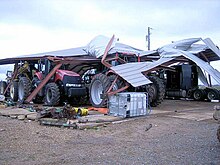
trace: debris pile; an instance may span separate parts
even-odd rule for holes
[[[15,119],[27,121],[27,120],[32,121],[38,121],[40,125],[53,126],[64,128],[81,129],[95,129],[101,126],[105,126],[113,122],[122,120],[122,118],[121,117],[117,117],[105,115],[100,113],[96,111],[92,111],[87,108],[83,107],[75,107],[71,106],[68,104],[66,104],[62,107],[50,107],[39,105],[32,105],[22,104],[15,106],[14,102],[1,102],[0,114],[1,116],[10,117],[11,119]]]

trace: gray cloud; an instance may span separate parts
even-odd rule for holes
[[[53,1],[31,0],[3,0],[1,1],[0,2],[0,18],[1,22],[3,22],[11,24],[16,24],[20,23],[27,24],[31,24],[37,26],[41,26],[47,28],[55,28],[72,26],[74,22],[68,19],[69,17],[65,15],[65,7],[62,11],[57,11],[49,4]]]
[[[81,33],[85,32],[98,33],[109,33],[109,32],[122,34],[126,34],[132,36],[142,36],[146,32],[147,26],[153,27],[158,35],[170,36],[199,35],[219,31],[220,21],[218,21],[220,14],[219,10],[220,6],[220,2],[216,0],[193,0],[189,1],[163,0],[156,1],[152,0],[148,1],[142,0],[131,1],[127,0],[84,0],[80,1],[74,0],[64,0],[66,1],[58,0],[0,0],[0,22],[12,24],[20,23],[33,25],[53,30],[61,28],[79,32]],[[102,19],[98,19],[91,14],[96,12]]]

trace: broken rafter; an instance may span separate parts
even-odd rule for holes
[[[108,53],[114,40],[114,35],[113,35],[106,47],[104,54],[102,58],[101,63],[108,68],[110,68],[112,65],[105,61]]]

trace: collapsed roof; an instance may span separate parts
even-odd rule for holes
[[[85,46],[74,48],[67,49],[54,51],[40,53],[27,55],[22,55],[10,58],[0,59],[0,65],[7,64],[15,63],[20,61],[21,60],[36,60],[48,57],[57,57],[65,59],[66,58],[74,57],[74,60],[80,60],[78,57],[86,59],[100,59],[100,58],[104,53],[105,48],[108,43],[109,39],[110,38],[100,35],[91,40],[86,46]],[[113,54],[117,52],[139,54],[144,51],[143,50],[135,48],[125,44],[118,42],[115,40],[109,52],[109,54]]]
[[[184,62],[191,61],[197,64],[200,68],[204,70],[214,78],[216,82],[220,83],[220,73],[211,66],[209,62],[213,61],[220,60],[220,51],[209,38],[205,39],[199,38],[192,38],[174,42],[159,48],[153,51],[146,51],[121,43],[115,38],[107,54],[122,53],[134,54],[141,57],[143,61],[147,61],[148,62],[133,63],[129,63],[111,67],[115,72],[133,86],[136,87],[147,84],[152,83],[142,73],[156,70],[161,67],[165,67],[177,62]],[[109,38],[104,36],[98,36],[90,41],[86,46],[55,51],[41,53],[28,55],[24,55],[11,58],[0,59],[0,65],[7,64],[17,63],[21,60],[37,60],[50,57],[59,58],[63,60],[66,60],[74,65],[86,64],[88,66],[95,62],[101,62],[101,58],[104,53],[106,47],[109,42]],[[198,42],[203,42],[203,44],[198,44]],[[204,80],[204,75],[202,75],[202,76]]]
[[[124,64],[110,68],[115,71],[119,75],[135,87],[150,83],[148,79],[143,75],[144,72],[148,72],[150,71],[159,69],[161,65],[168,66],[174,63],[179,62],[183,63],[188,61],[185,60],[191,61],[195,63],[202,69],[212,76],[215,81],[220,84],[220,72],[216,70],[208,63],[212,61],[220,60],[220,51],[209,38],[205,39],[197,38],[187,39],[178,41],[164,46],[160,48],[155,51],[147,52],[142,52],[140,56],[146,58],[153,55],[159,55],[158,60],[152,62],[132,63]],[[199,77],[205,85],[208,85],[208,81],[207,81],[203,72],[198,72],[200,73]],[[195,44],[200,41],[203,41],[204,44]]]

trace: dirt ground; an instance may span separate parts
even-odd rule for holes
[[[114,124],[110,124],[104,127],[100,127],[97,129],[91,129],[81,130],[53,127],[39,125],[36,121],[21,121],[0,116],[0,164],[3,165],[50,165],[67,164],[71,165],[76,164],[90,165],[97,164],[112,164],[116,165],[125,164],[132,164],[136,165],[143,164],[154,164],[158,165],[173,164],[201,164],[220,165],[220,144],[216,137],[216,132],[219,124],[212,118],[213,110],[214,105],[219,105],[220,103],[199,102],[180,100],[165,100],[161,105],[153,109],[151,114],[148,116],[133,118],[125,122]],[[150,124],[152,124],[152,128],[148,129]]]

